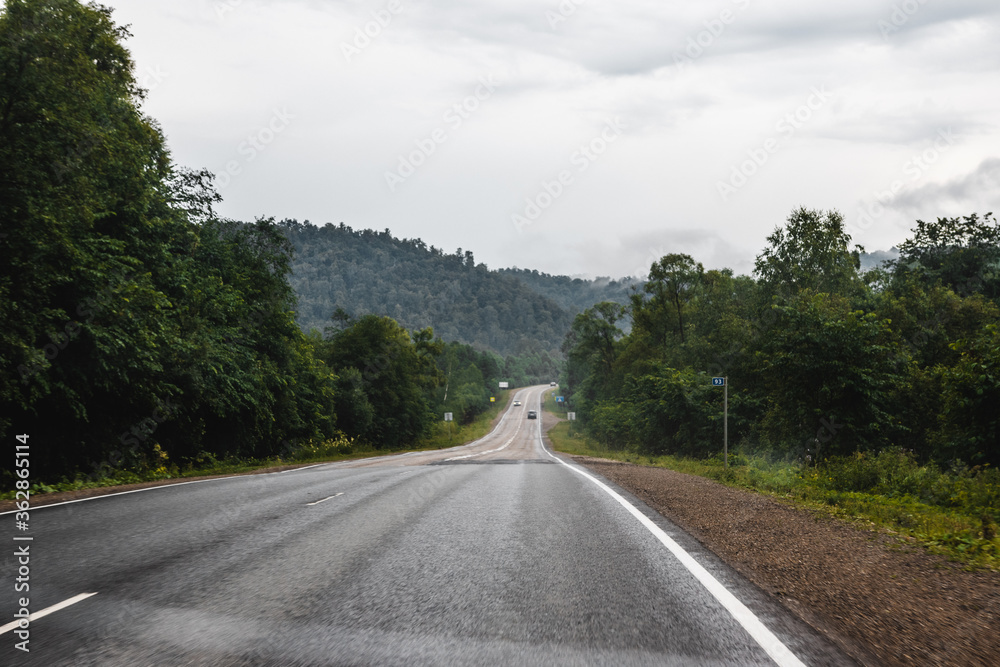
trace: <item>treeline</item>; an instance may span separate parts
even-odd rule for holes
[[[861,247],[852,245],[839,212],[794,210],[783,227],[776,229],[756,261],[753,277],[705,269],[689,255],[669,254],[651,266],[649,282],[633,293],[629,304],[601,303],[577,316],[563,348],[569,357],[564,391],[588,432],[609,448],[631,447],[650,454],[714,455],[722,449],[722,390],[711,386],[710,376],[728,377],[730,444],[808,461],[887,448],[904,448],[925,461],[999,464],[1000,336],[997,329],[1000,293],[1000,229],[991,214],[918,223],[896,259],[866,273],[860,270]]]
[[[264,219],[249,224],[218,219],[212,207],[219,201],[209,174],[175,166],[156,122],[139,111],[143,93],[135,81],[130,55],[122,45],[128,30],[114,25],[109,8],[66,0],[10,0],[0,16],[0,430],[4,443],[28,435],[32,481],[81,476],[99,479],[122,469],[153,476],[214,458],[265,459],[331,440],[358,439],[377,447],[401,447],[417,442],[446,408],[469,420],[489,406],[489,393],[502,377],[516,384],[549,379],[556,374],[554,355],[540,349],[507,359],[460,344],[444,344],[427,328],[411,333],[388,317],[339,317],[326,334],[304,334],[295,321],[296,301],[290,282],[294,249],[286,226]],[[14,472],[5,465],[0,484],[10,486]]]

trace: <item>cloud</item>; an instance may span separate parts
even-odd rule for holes
[[[892,204],[892,208],[896,208],[906,213],[926,217],[944,217],[975,212],[985,213],[1000,209],[1000,158],[988,158],[980,163],[976,169],[961,177],[939,184],[928,184],[901,194]]]

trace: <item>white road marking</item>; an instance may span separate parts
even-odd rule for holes
[[[295,472],[312,468],[318,467],[324,465],[329,465],[326,463],[320,463],[312,465],[289,469],[267,474],[282,474],[290,472]]]
[[[779,667],[805,667],[803,663],[739,600],[675,541],[643,513],[619,494],[592,475],[552,454],[545,446],[539,423],[538,438],[543,451],[553,459],[595,484],[620,504],[657,538],[716,599],[720,602],[733,617],[757,642]]]
[[[308,506],[314,506],[331,499],[345,494],[341,492],[328,497],[321,500],[306,504]]]
[[[209,482],[215,482],[231,480],[244,476],[233,476],[231,477],[226,477],[198,480],[168,484],[127,491],[112,493],[56,503],[34,506],[31,507],[31,511],[35,512],[42,509],[76,503],[97,500],[110,497],[170,488],[184,485]],[[17,512],[19,510],[11,510],[4,512],[0,512],[0,516]]]
[[[483,455],[500,451],[509,446],[517,436],[521,427],[521,423],[519,422],[516,430],[513,436],[509,439],[501,446],[497,448],[480,452],[448,458],[444,461],[449,461],[465,459]]]
[[[28,621],[33,622],[43,617],[72,605],[97,594],[98,593],[86,593],[80,594],[55,605],[49,607],[40,611],[29,614]],[[0,635],[4,634],[19,627],[20,621],[15,621],[0,627]]]

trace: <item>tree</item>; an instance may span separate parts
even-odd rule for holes
[[[626,316],[626,310],[620,303],[602,302],[576,316],[571,329],[563,345],[563,351],[568,355],[567,368],[569,390],[565,393],[568,399],[578,401],[578,407],[595,400],[609,389],[615,368],[616,352],[616,343],[623,333],[617,324]]]
[[[632,311],[635,324],[649,333],[665,349],[668,342],[668,334],[671,330],[676,331],[682,344],[685,342],[684,312],[699,284],[704,273],[704,267],[687,254],[669,254],[652,264],[648,280],[643,287],[642,293],[634,293],[632,300]],[[667,323],[673,321],[673,326]]]
[[[989,212],[981,218],[975,213],[969,216],[950,218],[939,218],[931,224],[918,219],[913,236],[900,245],[900,257],[891,264],[898,279],[911,276],[929,286],[939,282],[961,296],[980,293],[994,300],[1000,299],[1000,224]]]
[[[755,274],[769,294],[785,297],[793,296],[802,289],[849,296],[862,287],[859,275],[861,254],[865,248],[856,245],[852,251],[849,246],[852,237],[846,232],[842,214],[832,210],[825,213],[800,207],[790,215],[784,228],[777,228],[767,239],[769,245],[756,259]]]
[[[949,461],[959,459],[970,463],[1000,465],[1000,417],[997,407],[1000,402],[1000,327],[993,323],[984,327],[973,336],[953,344],[961,356],[959,363],[943,372],[944,388],[942,405],[939,418],[940,427],[933,437],[937,458]]]
[[[417,331],[413,336],[391,318],[366,315],[357,319],[351,326],[333,334],[328,340],[327,363],[353,383],[346,395],[355,407],[350,408],[352,413],[367,413],[358,391],[363,394],[374,415],[374,420],[357,419],[352,425],[341,423],[342,427],[362,429],[356,432],[347,431],[348,435],[362,438],[379,448],[411,445],[426,433],[435,417],[430,404],[431,393],[441,380],[433,358],[442,351],[442,345],[434,340],[431,330]],[[346,393],[341,382],[341,396]],[[349,368],[355,372],[346,373]]]
[[[889,411],[893,388],[900,380],[898,353],[888,320],[880,320],[876,314],[853,310],[845,297],[805,290],[789,305],[773,306],[779,315],[776,324],[764,339],[757,353],[760,374],[767,392],[768,412],[759,427],[766,441],[780,451],[798,452],[804,448],[821,449],[824,454],[841,454],[882,445],[894,420]]]

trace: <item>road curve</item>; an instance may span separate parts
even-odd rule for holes
[[[30,623],[30,654],[16,650],[13,632],[0,633],[0,664],[5,665],[535,665],[841,665],[852,661],[707,552],[695,541],[619,487],[572,466],[544,448],[540,420],[526,420],[547,386],[518,390],[522,406],[509,408],[490,436],[461,447],[331,464],[267,475],[236,477],[34,509],[32,515],[30,606],[33,613],[74,601]],[[11,587],[18,565],[7,548],[0,624],[12,620],[17,609]]]

